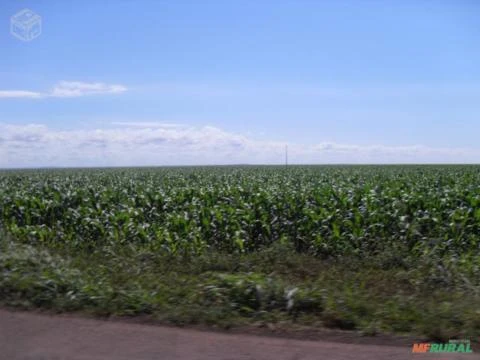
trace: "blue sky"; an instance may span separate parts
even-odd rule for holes
[[[7,0],[0,2],[0,49],[0,167],[44,166],[136,165],[242,163],[281,163],[284,145],[288,143],[293,163],[480,162],[480,146],[477,139],[480,132],[480,3],[472,0],[430,1],[265,1],[101,1],[85,0],[80,2]],[[11,16],[26,8],[30,9],[42,18],[42,34],[27,43],[10,34]]]

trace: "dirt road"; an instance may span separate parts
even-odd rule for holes
[[[356,344],[346,344],[338,342],[297,340],[259,336],[219,333],[177,328],[88,319],[76,317],[50,316],[24,312],[13,312],[6,310],[0,310],[0,359],[13,360],[142,360],[150,359],[209,360],[284,360],[318,359],[341,360],[353,359],[358,360],[403,359],[479,359],[479,354],[411,354],[411,347]]]

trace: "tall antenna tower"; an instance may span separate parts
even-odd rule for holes
[[[288,145],[285,145],[285,165],[287,168],[288,164]]]

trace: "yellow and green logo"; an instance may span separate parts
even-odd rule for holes
[[[413,343],[412,353],[471,353],[473,352],[471,348],[470,340],[451,340],[447,343]]]

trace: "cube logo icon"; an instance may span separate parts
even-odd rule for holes
[[[24,9],[11,17],[11,34],[17,38],[23,41],[30,41],[40,36],[42,28],[41,17],[34,12],[28,9]]]

